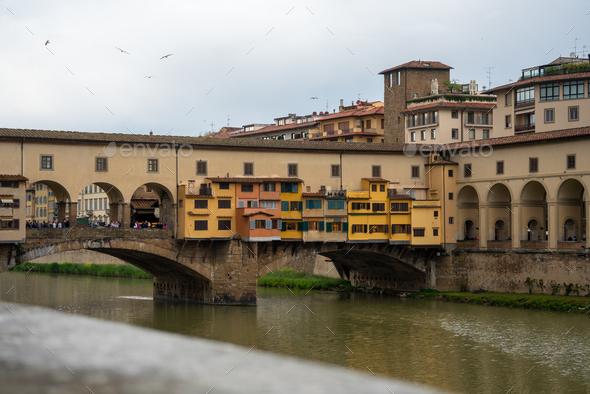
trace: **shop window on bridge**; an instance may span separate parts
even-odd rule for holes
[[[197,209],[207,209],[208,207],[208,200],[195,200],[194,203],[194,208]]]
[[[367,225],[352,225],[352,233],[366,233],[368,229],[367,230]]]
[[[284,182],[282,183],[281,184],[281,192],[286,193],[298,193],[298,183],[294,182]]]
[[[197,231],[207,231],[208,229],[208,221],[206,220],[195,220],[194,223],[194,230]]]
[[[392,234],[409,234],[409,225],[403,224],[393,224],[392,227]]]
[[[318,231],[319,227],[318,225],[318,221],[309,221],[308,226],[308,231]]]
[[[241,186],[241,191],[244,192],[253,192],[253,185],[251,184],[244,184],[242,185]]]
[[[368,207],[369,203],[351,203],[351,209],[354,210],[363,210],[368,209]]]
[[[284,222],[285,227],[286,231],[296,231],[297,229],[297,223],[295,222]]]
[[[414,227],[413,232],[414,237],[424,237],[425,235],[425,229],[423,228],[415,228]]]
[[[222,190],[229,190],[229,182],[223,182],[219,183],[219,189]]]
[[[372,206],[372,211],[374,212],[378,212],[385,211],[385,203],[373,203]]]
[[[302,201],[291,201],[290,204],[290,210],[293,211],[302,211]]]
[[[218,209],[231,209],[231,200],[218,200]]]
[[[263,191],[268,192],[275,192],[276,190],[276,184],[274,183],[264,183],[263,186]]]
[[[409,209],[409,204],[407,203],[391,203],[390,210],[393,212],[407,212]]]
[[[345,208],[344,203],[346,203],[342,200],[328,200],[328,209],[331,210],[339,209],[343,209]]]
[[[322,207],[321,203],[322,201],[318,199],[311,200],[307,199],[309,200],[306,200],[306,209],[321,209]]]
[[[369,228],[369,233],[373,234],[374,233],[388,233],[388,226],[386,225],[370,225]]]
[[[218,230],[231,230],[231,220],[218,220]]]

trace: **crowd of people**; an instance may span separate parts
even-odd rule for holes
[[[69,220],[65,219],[64,220],[63,222],[58,222],[55,220],[51,222],[42,221],[27,221],[26,224],[26,228],[30,229],[31,228],[68,228],[70,225]]]
[[[51,222],[42,221],[26,221],[26,229],[43,228],[69,228],[70,226],[69,220],[64,219],[63,223],[55,220]],[[130,228],[143,229],[168,229],[167,224],[163,223],[151,223],[147,221],[140,222],[132,221],[130,224]],[[104,227],[119,228],[123,226],[119,221],[114,221],[109,223],[103,222],[92,222],[87,225],[90,227]]]
[[[166,224],[158,223],[155,224],[145,221],[141,222],[131,222],[130,227],[133,228],[139,229],[143,229],[147,228],[147,229],[151,228],[160,229],[168,229],[167,225]]]

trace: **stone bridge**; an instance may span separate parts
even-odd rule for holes
[[[76,227],[60,229],[27,229],[27,241],[16,250],[5,245],[1,255],[13,254],[9,266],[26,262],[42,256],[84,249],[92,250],[118,258],[154,275],[154,298],[210,304],[256,305],[257,281],[259,277],[283,267],[324,275],[333,270],[343,278],[349,279],[353,285],[371,288],[375,287],[397,291],[413,291],[426,287],[434,287],[444,290],[456,289],[467,280],[467,267],[456,267],[443,252],[433,249],[414,250],[408,246],[397,246],[388,244],[309,243],[278,241],[262,243],[248,243],[237,239],[221,241],[215,240],[190,241],[176,240],[172,230]]]

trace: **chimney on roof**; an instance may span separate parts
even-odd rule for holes
[[[343,99],[340,99],[339,113],[340,112],[342,112],[344,107],[343,103]]]
[[[153,135],[153,131],[152,133],[151,129],[149,135],[152,136]]]

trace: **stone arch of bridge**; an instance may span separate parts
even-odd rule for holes
[[[68,251],[89,250],[109,255],[118,258],[151,274],[159,280],[174,280],[178,281],[194,279],[211,282],[211,270],[207,265],[196,262],[191,263],[190,258],[179,256],[172,250],[150,243],[125,239],[118,239],[106,238],[103,239],[69,240],[60,243],[50,242],[39,244],[25,245],[24,253],[19,256],[20,263],[26,262],[42,256],[57,254]]]
[[[373,251],[358,250],[345,248],[341,250],[320,252],[319,254],[332,260],[333,261],[341,276],[349,279],[353,285],[358,286],[385,288],[402,291],[409,290],[418,290],[426,286],[426,268],[423,260],[412,265],[401,259],[395,257],[390,254]],[[401,248],[400,253],[403,254],[405,249]]]

